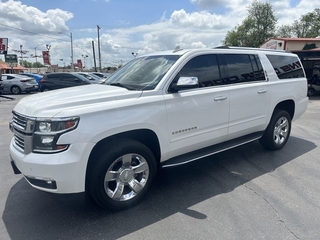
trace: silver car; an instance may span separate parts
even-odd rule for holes
[[[93,83],[97,84],[101,84],[105,82],[106,80],[106,78],[102,78],[95,75],[91,73],[87,72],[77,72],[77,74],[79,74],[83,76],[89,80]]]
[[[38,91],[38,84],[35,79],[30,77],[17,74],[2,74],[3,86],[3,92],[10,92],[14,94],[19,94],[22,92],[26,92],[28,93],[32,91]]]

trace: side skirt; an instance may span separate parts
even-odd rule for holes
[[[256,132],[258,133],[253,133],[242,137],[231,140],[211,146],[204,148],[172,158],[165,161],[161,163],[161,167],[164,168],[172,167],[192,162],[224,151],[252,142],[261,138],[263,134],[263,132]]]

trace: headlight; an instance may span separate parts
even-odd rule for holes
[[[33,140],[33,152],[49,153],[53,153],[62,151],[67,149],[69,145],[68,144],[58,145],[57,146],[57,142],[60,136],[66,132],[74,130],[77,126],[79,122],[79,117],[74,117],[70,118],[36,119],[36,123],[34,135]]]

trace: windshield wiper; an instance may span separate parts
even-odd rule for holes
[[[118,83],[111,83],[107,85],[122,87],[123,88],[125,88],[129,90],[137,90],[137,89],[130,87],[127,85],[117,82]]]

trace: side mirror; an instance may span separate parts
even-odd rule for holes
[[[174,92],[178,92],[178,91],[187,89],[198,88],[199,86],[199,82],[197,77],[180,77],[177,82],[172,84],[171,88]]]

